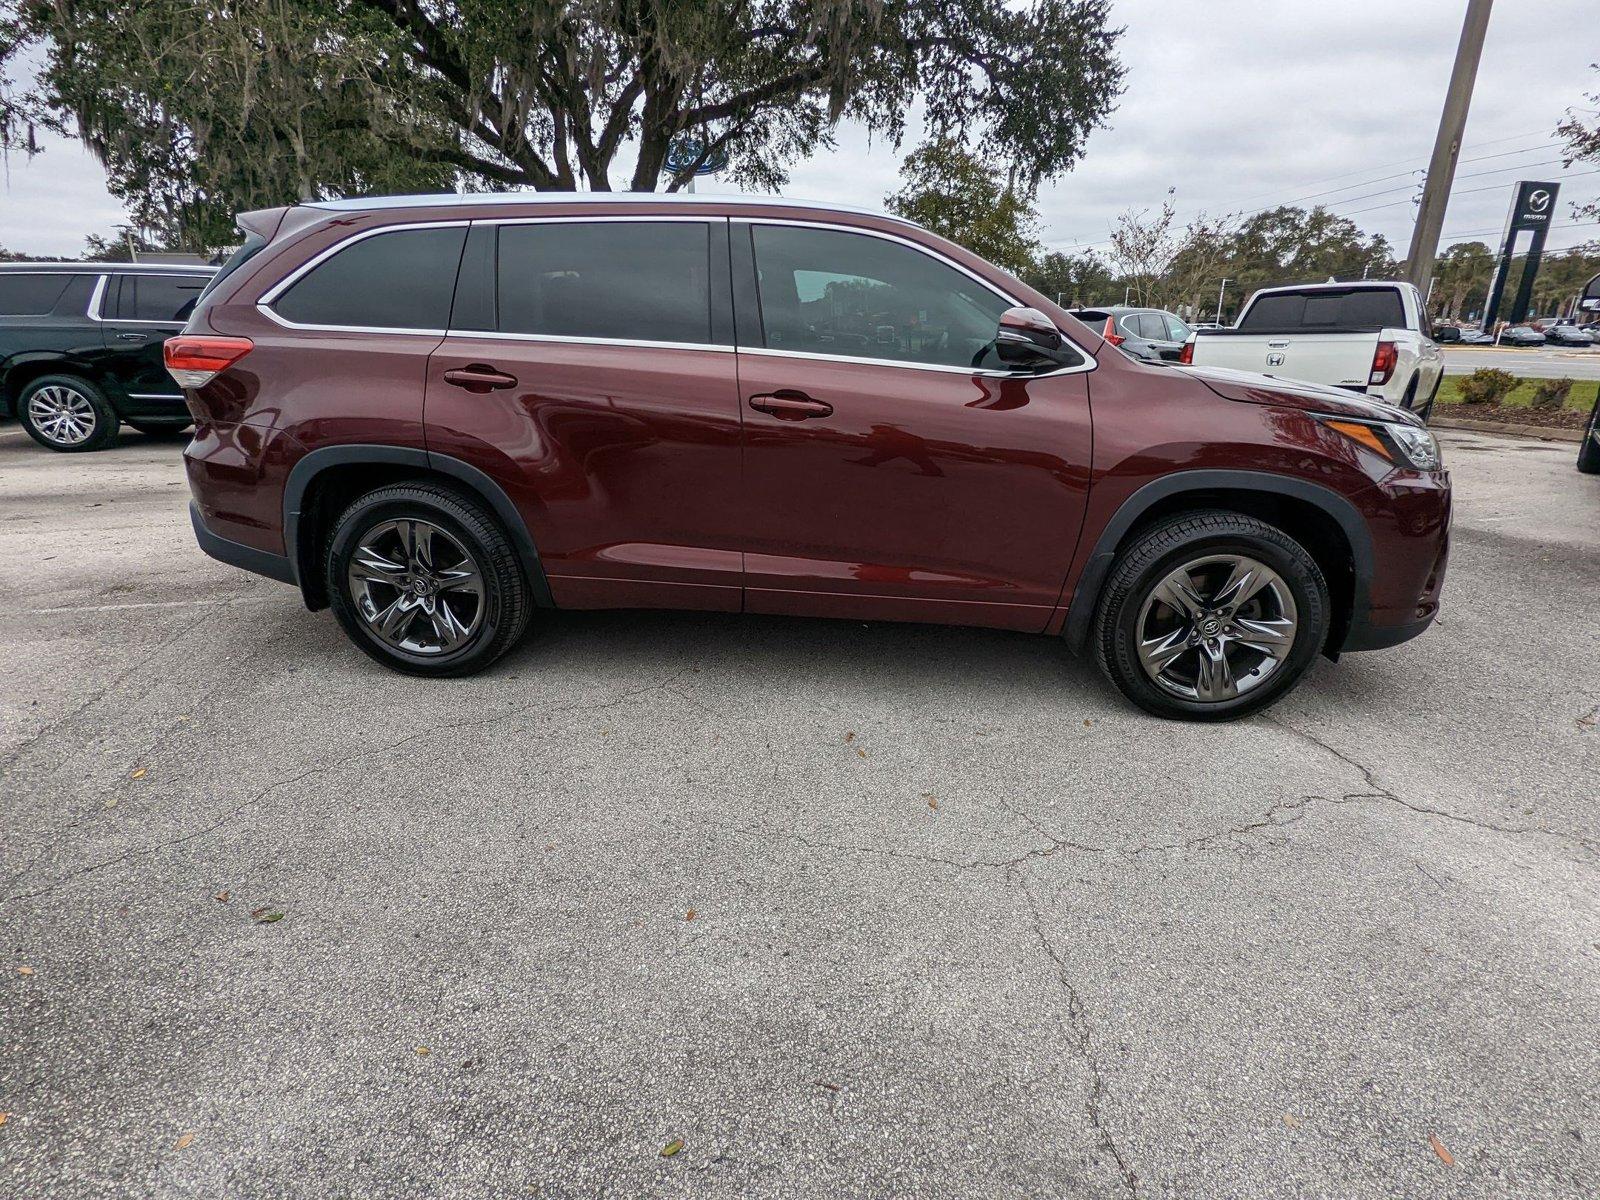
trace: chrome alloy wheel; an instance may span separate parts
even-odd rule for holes
[[[370,631],[387,646],[413,655],[434,656],[450,653],[464,646],[484,620],[485,586],[480,567],[461,543],[442,528],[424,520],[402,519],[378,523],[365,533],[351,555],[347,569],[348,586],[355,608]]]
[[[28,414],[33,425],[45,438],[59,445],[72,446],[80,444],[94,434],[99,419],[88,397],[68,385],[52,384],[35,391],[28,401]]]
[[[1156,585],[1141,607],[1137,627],[1139,661],[1147,675],[1163,690],[1185,699],[1209,703],[1228,701],[1258,688],[1284,664],[1295,643],[1299,616],[1287,581],[1262,562],[1241,554],[1218,554],[1199,558],[1174,569]]]

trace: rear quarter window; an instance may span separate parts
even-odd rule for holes
[[[188,320],[211,277],[198,274],[171,276],[132,274],[120,276],[114,302],[107,306],[107,318],[145,322],[182,323]]]
[[[461,225],[386,231],[344,244],[279,293],[270,292],[269,308],[285,321],[302,326],[442,332],[448,327],[451,302],[467,228]]]
[[[4,273],[0,275],[0,316],[46,315],[52,312],[74,276],[66,273],[40,273],[36,274]]]

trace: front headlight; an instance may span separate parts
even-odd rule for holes
[[[1442,460],[1436,439],[1426,428],[1398,422],[1357,421],[1340,418],[1323,418],[1326,426],[1354,440],[1400,467],[1414,470],[1429,471],[1439,469]]]

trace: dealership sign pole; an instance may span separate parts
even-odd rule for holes
[[[1482,327],[1484,332],[1492,334],[1520,234],[1526,230],[1532,233],[1523,275],[1510,311],[1510,322],[1515,324],[1525,320],[1531,300],[1532,290],[1556,204],[1559,184],[1550,182],[1524,181],[1518,183],[1507,221],[1498,261],[1489,294]]]

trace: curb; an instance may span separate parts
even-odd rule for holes
[[[1460,430],[1554,441],[1581,443],[1585,433],[1580,429],[1568,429],[1522,424],[1504,424],[1478,420],[1432,417],[1428,423],[1430,428]]]

